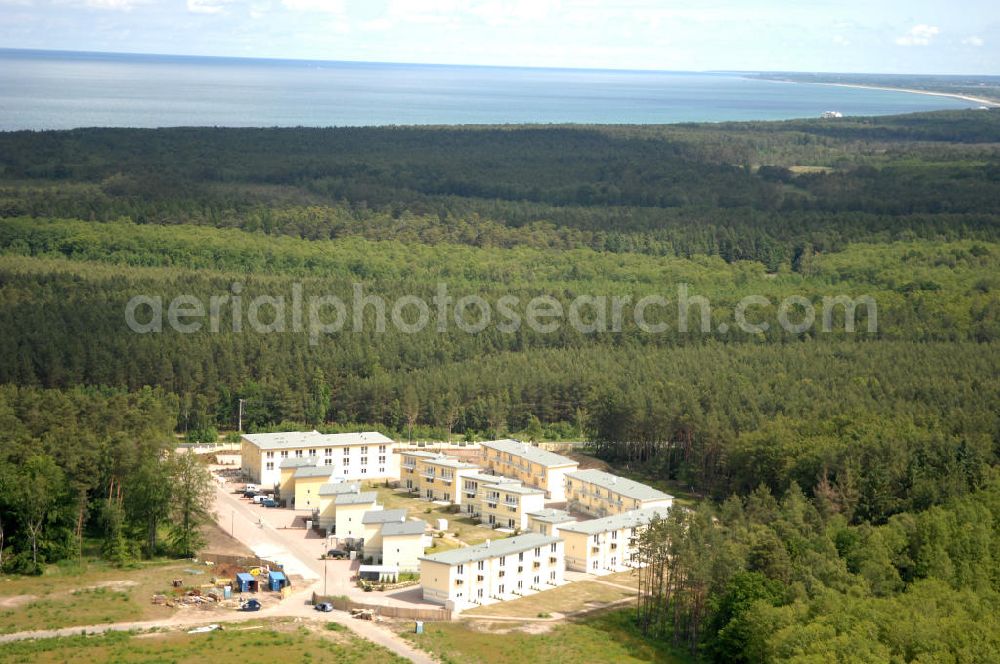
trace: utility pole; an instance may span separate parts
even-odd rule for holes
[[[240,397],[239,401],[238,422],[238,432],[242,433],[242,423],[244,399]]]

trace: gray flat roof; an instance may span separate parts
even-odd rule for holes
[[[520,480],[513,479],[498,475],[492,475],[482,472],[471,473],[464,476],[464,479],[471,480],[487,484],[498,484],[496,485],[512,483],[519,484]]]
[[[445,455],[431,455],[431,457],[426,458],[426,462],[436,465],[460,470],[465,469],[479,469],[478,465],[473,463],[465,462],[453,457],[449,457]]]
[[[423,458],[427,458],[437,456],[437,453],[415,450],[398,450],[399,455],[405,455]]]
[[[294,478],[298,479],[303,478],[328,477],[333,476],[333,467],[329,466],[306,466],[295,469]]]
[[[326,483],[321,486],[318,492],[320,496],[329,495],[355,494],[360,493],[360,485],[356,483],[344,482],[334,482],[332,483]]]
[[[315,430],[303,432],[287,432],[244,434],[243,439],[263,450],[284,449],[314,447],[374,444],[390,444],[394,442],[379,432],[366,432],[331,434],[322,434]]]
[[[318,465],[318,457],[312,456],[310,457],[298,457],[283,459],[279,464],[279,469],[291,469]]]
[[[560,538],[536,533],[529,533],[504,539],[442,552],[421,557],[420,560],[455,565],[469,563],[501,556],[511,555],[538,547],[561,541]]]
[[[651,521],[655,516],[666,517],[670,508],[658,507],[630,511],[598,519],[580,521],[560,526],[560,532],[572,532],[593,535],[606,532],[645,525]]]
[[[406,520],[407,512],[405,509],[392,509],[388,510],[373,510],[365,512],[362,517],[362,523],[367,525],[374,524],[385,524],[393,522],[397,522],[401,523]]]
[[[544,523],[558,524],[576,521],[575,517],[567,511],[555,509],[546,509],[540,511],[526,514],[528,517]]]
[[[362,492],[364,493],[342,494],[337,495],[335,502],[336,505],[342,505],[363,504],[372,503],[377,500],[377,492]]]
[[[421,535],[425,532],[427,525],[423,520],[408,520],[400,523],[396,522],[384,524],[381,530],[382,537],[414,535]]]
[[[565,474],[567,479],[576,480],[593,484],[602,488],[609,489],[614,492],[626,497],[639,500],[673,499],[670,495],[644,484],[595,469],[588,469]]]
[[[575,461],[569,458],[540,448],[531,444],[509,439],[491,441],[480,443],[483,447],[518,456],[547,467],[555,467],[579,464]]]

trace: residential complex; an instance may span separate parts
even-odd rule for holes
[[[356,495],[361,493],[359,483],[333,482],[320,485],[319,491],[318,526],[328,531],[335,528],[336,522],[336,500],[339,495]]]
[[[527,443],[513,440],[499,440],[481,443],[481,465],[490,472],[519,480],[525,485],[542,489],[547,499],[554,501],[565,501],[564,487],[566,474],[575,471],[578,467],[578,463],[568,458]]]
[[[421,520],[408,520],[401,523],[387,523],[382,526],[381,533],[382,542],[381,555],[377,563],[389,567],[395,567],[401,572],[419,572],[420,565],[419,558],[424,554],[424,549],[427,544],[425,533],[428,524]]]
[[[485,524],[498,527],[522,530],[528,530],[528,513],[538,511],[544,508],[545,495],[542,489],[526,487],[517,482],[480,483],[478,487],[477,501],[480,521]]]
[[[465,476],[479,472],[478,466],[441,454],[413,451],[400,452],[400,486],[426,499],[445,501],[458,505],[463,503],[462,481]]]
[[[565,479],[566,485],[565,489],[568,509],[583,512],[595,517],[602,517],[638,509],[661,507],[671,507],[674,497],[646,485],[599,470],[591,469],[567,473]]]
[[[467,606],[511,599],[563,584],[565,564],[562,539],[554,537],[531,533],[496,541],[488,541],[483,544],[455,549],[420,558],[421,584],[425,600],[461,608]]]
[[[621,571],[635,567],[632,558],[635,551],[635,539],[644,527],[656,516],[666,517],[668,508],[660,507],[626,512],[602,518],[563,524],[559,527],[559,535],[565,542],[565,561],[567,569],[595,574],[603,574]]]
[[[367,432],[336,434],[322,434],[316,431],[249,434],[243,435],[241,449],[243,475],[250,481],[266,487],[279,487],[282,479],[281,464],[287,459],[316,458],[315,465],[330,468],[329,476],[346,480],[368,480],[395,479],[399,477],[398,455],[394,454],[394,442],[379,432]]]
[[[377,493],[373,491],[357,493],[345,493],[335,496],[335,534],[339,540],[351,542],[358,540],[364,537],[363,517],[366,512],[376,509],[377,499]]]

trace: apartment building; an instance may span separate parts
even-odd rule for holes
[[[535,512],[528,513],[528,530],[545,535],[559,536],[559,529],[562,525],[577,522],[576,518],[567,511],[555,509],[546,509]]]
[[[672,496],[641,483],[595,469],[590,469],[567,473],[565,479],[565,487],[568,509],[583,512],[598,518],[639,509],[662,507],[671,507],[673,500]]]
[[[408,520],[401,523],[387,523],[382,526],[381,532],[382,546],[379,564],[389,567],[394,567],[401,572],[418,572],[420,568],[419,558],[423,556],[426,543],[425,532],[428,524],[421,520]]]
[[[486,474],[478,471],[462,475],[462,513],[474,518],[479,517],[481,505],[479,497],[480,486],[487,485],[512,484],[519,485],[519,481],[501,476]]]
[[[336,434],[322,434],[316,431],[249,434],[243,435],[241,447],[242,471],[247,480],[268,487],[279,487],[281,482],[281,464],[288,459],[315,458],[315,465],[330,468],[330,475],[348,480],[370,480],[397,479],[399,475],[398,457],[394,452],[394,442],[378,432],[367,432]]]
[[[294,481],[295,472],[300,468],[309,467],[315,467],[319,465],[319,461],[317,457],[294,457],[283,459],[279,463],[279,483],[277,487],[278,496],[286,501],[289,507],[294,499],[295,484]],[[267,486],[267,484],[262,483],[262,486]]]
[[[525,485],[542,489],[547,499],[560,502],[565,500],[564,487],[566,474],[577,470],[578,463],[568,458],[527,443],[507,439],[481,443],[481,465],[490,472],[519,480]]]
[[[530,533],[496,541],[488,541],[483,544],[441,552],[419,558],[423,599],[459,609],[512,599],[563,584],[565,563],[562,539],[554,537]]]
[[[364,527],[362,522],[364,514],[377,508],[377,492],[363,492],[359,493],[345,493],[335,496],[335,533],[338,539],[355,541],[364,537]]]
[[[320,527],[329,530],[336,526],[336,500],[339,495],[360,494],[360,484],[345,482],[322,483],[318,491],[319,496],[318,521]]]
[[[559,527],[559,535],[565,542],[565,561],[567,569],[600,575],[622,571],[634,567],[635,538],[655,516],[666,517],[668,508],[660,507],[625,512],[597,519],[563,524]]]
[[[542,489],[524,486],[518,482],[484,483],[479,483],[477,498],[480,522],[494,527],[528,530],[528,513],[544,509],[545,493]]]
[[[384,525],[391,523],[404,523],[407,519],[407,509],[391,509],[387,510],[377,508],[377,509],[364,512],[362,516],[362,535],[364,556],[378,561],[381,557],[382,545],[382,529]]]
[[[320,490],[323,485],[331,482],[332,476],[329,466],[305,466],[295,469],[293,476],[294,492],[293,507],[297,510],[319,510],[321,502]]]
[[[400,453],[400,482],[401,486],[429,500],[445,501],[458,505],[462,505],[465,494],[462,490],[464,477],[481,471],[478,466],[442,454],[408,451]]]

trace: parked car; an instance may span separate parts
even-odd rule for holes
[[[250,499],[254,498],[257,494],[257,492],[252,490],[247,490],[243,492],[243,497],[246,498]]]
[[[262,494],[257,494],[252,497],[253,502],[256,504],[261,504],[267,500],[268,500],[268,497]]]
[[[271,508],[275,508],[279,506],[278,502],[271,498],[267,498],[260,502],[265,507]]]
[[[327,558],[338,559],[345,559],[349,557],[349,553],[347,551],[339,549],[330,549],[327,553]]]
[[[317,611],[328,612],[333,612],[333,605],[328,602],[322,602],[315,605],[314,609]]]
[[[258,488],[255,484],[247,483],[244,487],[244,491],[247,492],[255,492],[259,489]]]
[[[243,603],[240,608],[241,611],[258,611],[261,609],[261,605],[259,601],[255,599],[250,599]]]

